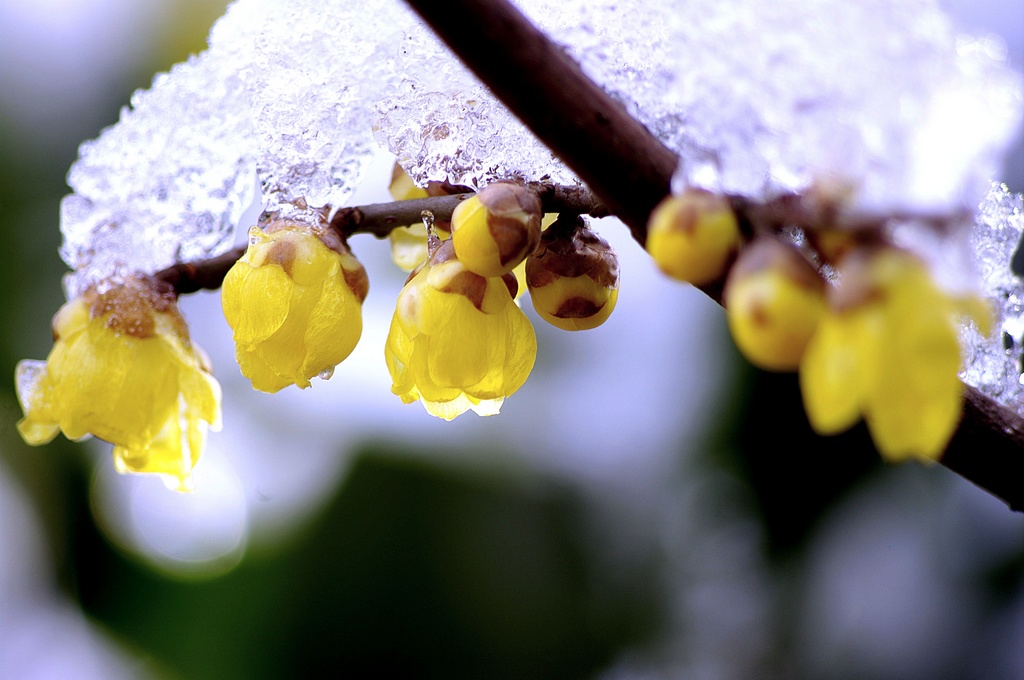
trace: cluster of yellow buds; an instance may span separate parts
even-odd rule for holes
[[[435,246],[427,262],[412,275],[399,295],[385,348],[385,357],[393,382],[392,391],[408,404],[419,399],[430,414],[450,420],[470,409],[481,415],[496,415],[505,398],[520,388],[532,371],[537,351],[535,334],[528,320],[513,300],[516,283],[514,276],[484,277],[469,270],[457,257],[450,240]]]
[[[736,347],[756,366],[775,371],[798,371],[809,421],[820,434],[838,433],[864,418],[881,453],[889,459],[938,458],[955,428],[963,400],[957,322],[970,317],[984,330],[989,314],[978,301],[943,293],[920,260],[878,238],[867,239],[826,226],[809,234],[803,250],[774,233],[753,234],[749,219],[740,224],[728,199],[693,189],[667,199],[651,214],[646,247],[664,273],[721,294]],[[538,193],[515,182],[495,182],[459,203],[441,235],[428,214],[422,227],[392,231],[392,255],[411,274],[398,296],[384,352],[394,392],[405,403],[420,401],[429,414],[449,420],[469,410],[490,416],[525,383],[536,361],[537,339],[516,298],[522,287],[528,288],[537,316],[562,330],[591,330],[608,320],[618,298],[619,270],[615,252],[577,214],[563,214],[546,226]],[[172,286],[153,277],[139,276],[97,285],[63,306],[54,319],[54,346],[46,362],[24,361],[17,368],[18,393],[25,415],[17,427],[28,444],[43,444],[61,431],[72,440],[92,435],[113,443],[118,470],[161,474],[174,488],[187,489],[208,428],[220,426],[220,389],[201,350],[192,344]],[[264,228],[251,228],[247,249],[222,280],[222,306],[235,340],[237,364],[255,389],[272,393],[291,385],[307,388],[315,375],[327,379],[356,346],[362,331],[361,307],[368,291],[368,277],[339,232],[326,224],[272,218]],[[396,174],[391,188],[397,199],[461,190],[444,184],[418,190],[404,174]]]
[[[533,327],[516,300],[521,288],[529,288],[538,316],[563,330],[587,330],[603,324],[615,306],[620,279],[613,250],[576,215],[566,215],[542,235],[545,221],[538,193],[514,182],[495,182],[458,204],[449,223],[426,222],[391,231],[392,255],[398,265],[412,271],[398,298],[384,352],[394,392],[403,402],[421,401],[429,414],[450,420],[467,411],[490,416],[527,380],[536,360],[537,342]],[[209,427],[220,427],[220,388],[202,351],[190,342],[188,330],[177,308],[177,292],[167,280],[141,275],[122,281],[106,281],[67,303],[54,318],[54,346],[47,362],[23,361],[17,372],[18,391],[25,415],[18,427],[26,443],[45,444],[60,431],[73,440],[92,435],[112,443],[118,470],[161,474],[174,488],[187,491]],[[327,210],[318,209],[309,223],[272,216],[263,227],[251,227],[247,247],[221,281],[222,310],[234,337],[236,362],[254,389],[271,393],[292,385],[307,389],[313,377],[330,378],[338,364],[351,354],[362,334],[362,304],[368,292],[368,277],[340,232],[327,223]],[[440,183],[419,190],[400,172],[390,187],[397,199],[450,194],[465,189]]]
[[[449,420],[471,409],[479,415],[497,414],[505,398],[519,389],[532,371],[537,350],[535,333],[530,323],[514,301],[519,284],[512,272],[537,244],[541,230],[541,205],[535,194],[514,183],[494,183],[460,204],[452,214],[451,239],[442,243],[434,233],[428,234],[428,259],[414,270],[400,293],[386,343],[385,358],[393,382],[392,391],[407,404],[420,399],[429,414]]]
[[[986,332],[990,313],[977,298],[953,296],[939,289],[925,265],[917,257],[878,238],[860,239],[826,225],[808,236],[815,261],[831,266],[835,274],[827,281],[816,264],[792,243],[770,233],[745,240],[727,200],[701,191],[689,191],[666,199],[651,216],[646,247],[659,267],[667,274],[699,286],[714,286],[724,280],[723,300],[731,333],[739,350],[753,364],[771,371],[799,371],[805,409],[812,427],[821,434],[836,434],[864,419],[881,454],[891,460],[933,460],[941,456],[960,418],[964,387],[957,377],[962,362],[957,325],[969,318]]]
[[[220,428],[220,390],[203,351],[192,343],[170,287],[151,278],[139,277],[93,289],[63,305],[53,320],[54,345],[46,361],[21,361],[15,371],[18,394],[25,416],[17,425],[24,440],[31,445],[46,444],[60,431],[74,441],[91,435],[112,443],[115,465],[120,472],[157,473],[174,489],[191,489],[191,474],[203,448],[207,427]]]
[[[451,216],[451,240],[429,239],[427,260],[414,270],[399,296],[386,347],[386,358],[393,382],[392,391],[407,403],[420,400],[430,414],[450,420],[470,409],[483,416],[497,413],[504,399],[522,387],[535,362],[537,346],[533,327],[516,302],[522,280],[528,281],[533,304],[540,317],[567,331],[598,327],[613,310],[618,287],[618,266],[611,248],[584,225],[580,217],[566,218],[562,227],[557,220],[542,238],[542,207],[536,194],[521,185],[497,181],[459,204]]]

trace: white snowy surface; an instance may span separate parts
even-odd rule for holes
[[[1024,280],[1012,273],[1009,264],[1024,229],[1024,195],[1009,193],[1004,185],[993,184],[979,208],[971,238],[971,243],[980,278],[981,295],[992,304],[995,315],[994,333],[989,338],[982,338],[974,329],[967,332],[968,349],[963,380],[1024,417],[1024,386],[1021,382],[1022,362],[1024,358]]]
[[[310,206],[343,204],[362,177],[378,142],[395,154],[418,182],[437,179],[478,186],[502,177],[574,179],[397,0],[373,0],[359,4],[256,0],[238,0],[212,30],[209,50],[159,76],[149,90],[137,92],[117,124],[83,147],[67,178],[73,191],[62,204],[63,257],[77,272],[69,282],[69,294],[99,280],[134,270],[149,271],[227,249],[238,218],[252,200],[253,174],[258,176],[265,208],[277,208],[303,197]],[[559,2],[521,0],[523,10],[576,58],[587,72],[682,157],[676,180],[760,198],[826,181],[849,187],[858,208],[925,208],[931,211],[975,204],[1022,118],[1021,78],[1004,66],[1004,51],[996,39],[958,37],[932,0],[785,1],[737,6],[708,0],[643,3],[621,13],[614,2]]]

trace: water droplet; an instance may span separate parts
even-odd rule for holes
[[[318,377],[323,380],[329,380],[333,375],[335,371],[335,367],[331,367],[323,370],[319,372]]]

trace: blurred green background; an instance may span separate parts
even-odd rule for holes
[[[444,430],[421,414],[384,415],[326,454],[331,463],[307,506],[293,505],[280,525],[259,518],[260,489],[242,478],[247,538],[229,559],[167,561],[160,545],[118,530],[111,511],[143,526],[135,496],[106,507],[98,496],[110,451],[59,440],[37,451],[22,444],[13,426],[20,416],[11,378],[0,387],[0,527],[0,676],[13,678],[120,677],[201,678],[362,677],[453,678],[1024,678],[1024,519],[941,467],[882,466],[862,430],[844,449],[808,431],[794,377],[753,372],[735,356],[718,309],[690,291],[671,290],[651,272],[631,272],[627,266],[619,315],[676,317],[642,336],[627,322],[594,339],[578,341],[538,327],[542,355],[535,372],[559,375],[523,392],[533,420],[504,415]],[[153,74],[203,48],[209,26],[223,11],[224,2],[152,0],[132,6],[100,1],[3,6],[0,44],[28,40],[39,51],[4,60],[0,129],[0,229],[8,248],[0,274],[0,371],[9,378],[20,358],[44,358],[50,344],[49,319],[62,302],[58,207],[78,144],[112,123],[134,89],[148,86]],[[263,442],[272,457],[306,466],[307,434],[280,403],[237,394],[253,423],[236,416],[233,426],[261,440],[255,421],[273,413],[285,439]],[[595,366],[605,352],[641,381],[652,381],[648,410],[664,428],[652,435]],[[614,436],[574,433],[589,406]],[[374,301],[385,319],[400,276],[393,272]],[[240,383],[227,362],[218,362],[228,399]],[[1019,152],[1007,167],[1014,190],[1024,190]],[[647,267],[626,243],[623,262]],[[678,363],[643,367],[663,352]],[[245,456],[246,445],[226,443],[230,456]],[[175,525],[179,506],[169,505],[164,521]],[[571,440],[595,441],[576,453]]]

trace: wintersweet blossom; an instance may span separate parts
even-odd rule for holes
[[[257,390],[272,393],[293,384],[305,389],[313,376],[328,377],[336,365],[346,358],[356,346],[362,331],[361,305],[368,291],[368,280],[364,269],[333,231],[314,227],[287,220],[276,220],[264,230],[252,227],[248,249],[227,274],[222,285],[222,305],[226,320],[233,330],[237,361],[242,372]]]
[[[470,272],[455,256],[450,240],[438,245],[425,265],[411,276],[399,295],[385,348],[385,357],[393,382],[392,391],[408,404],[419,399],[430,414],[450,420],[470,409],[481,415],[497,414],[505,398],[522,386],[533,368],[537,349],[535,333],[529,321],[513,300],[514,276],[486,278]]]
[[[830,304],[809,344],[800,367],[800,379],[806,412],[813,428],[821,434],[835,434],[853,425],[863,415],[880,454],[897,462],[913,457],[926,460],[938,459],[956,428],[962,408],[963,386],[957,376],[962,362],[957,330],[959,317],[970,316],[985,331],[990,317],[980,300],[955,298],[937,288],[924,264],[906,252],[888,248],[853,252],[839,263],[840,284],[830,297]]]
[[[60,430],[72,441],[92,435],[113,444],[114,462],[119,472],[152,473],[162,475],[168,486],[181,490],[191,489],[191,473],[203,449],[207,427],[219,429],[221,392],[203,352],[192,343],[172,291],[150,278],[136,278],[101,291],[94,288],[61,307],[53,321],[54,345],[46,361],[20,361],[16,371],[18,397],[26,416],[17,425],[22,438],[31,446],[49,443]]]

